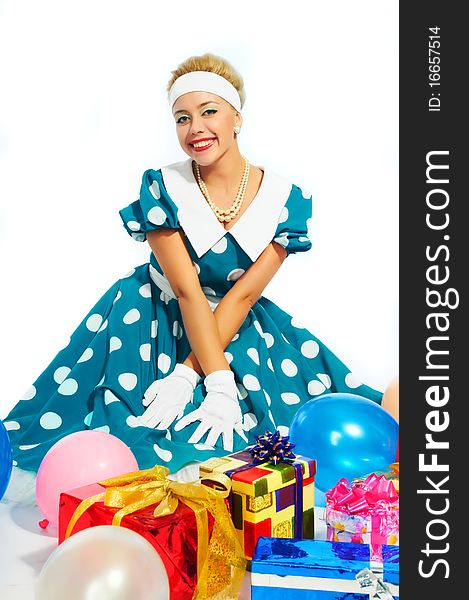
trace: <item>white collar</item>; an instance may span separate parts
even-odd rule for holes
[[[292,184],[287,180],[265,169],[263,178],[257,194],[245,211],[228,232],[219,221],[206,201],[194,177],[192,169],[192,158],[160,168],[166,190],[178,209],[178,218],[181,226],[199,258],[228,233],[232,235],[253,263],[273,239],[282,210],[291,192]]]

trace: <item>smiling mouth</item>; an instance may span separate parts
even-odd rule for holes
[[[202,140],[192,143],[188,144],[195,150],[198,151],[203,150],[211,146],[216,140],[216,138],[211,138],[213,139]]]

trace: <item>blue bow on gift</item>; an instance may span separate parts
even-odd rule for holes
[[[268,461],[275,465],[282,461],[294,460],[297,456],[291,451],[296,445],[289,442],[289,436],[281,436],[278,430],[273,433],[268,431],[262,436],[256,436],[257,445],[249,448],[249,452],[253,455],[252,462],[253,465]]]

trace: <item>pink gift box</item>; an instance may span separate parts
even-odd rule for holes
[[[382,475],[371,474],[363,480],[354,480],[351,484],[345,479],[341,479],[334,487],[326,492],[326,514],[327,536],[328,541],[362,543],[370,545],[372,560],[380,560],[382,545],[399,545],[399,497],[395,489],[393,482]]]

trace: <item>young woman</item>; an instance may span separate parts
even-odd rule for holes
[[[168,96],[179,144],[188,158],[180,163],[144,171],[139,199],[120,211],[125,229],[137,242],[147,241],[152,251],[149,262],[139,266],[115,283],[98,301],[72,335],[68,346],[61,350],[5,420],[13,447],[16,472],[36,472],[47,450],[63,436],[85,428],[106,431],[120,438],[132,449],[142,470],[158,463],[168,465],[172,473],[190,463],[243,448],[268,429],[286,431],[299,407],[310,399],[327,392],[352,392],[381,403],[382,393],[356,382],[346,366],[319,339],[261,293],[289,255],[311,249],[308,230],[311,213],[311,197],[290,181],[272,172],[268,167],[252,165],[239,149],[238,138],[243,122],[241,111],[244,100],[243,80],[226,60],[210,54],[187,59],[174,71],[168,85]]]

